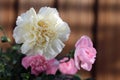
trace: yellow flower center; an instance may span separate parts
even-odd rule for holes
[[[55,39],[56,35],[56,33],[54,29],[48,26],[50,25],[48,24],[43,21],[39,21],[38,24],[39,27],[38,28],[37,27],[35,31],[36,35],[35,33],[36,37],[35,46],[41,48],[47,47],[45,46],[54,39]]]

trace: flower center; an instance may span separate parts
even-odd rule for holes
[[[38,24],[41,28],[42,27],[47,28],[49,26],[43,21],[39,21]]]
[[[50,25],[49,27],[50,24],[45,23],[45,21],[40,21],[39,20],[38,25],[40,27],[36,28],[36,32],[35,30],[36,34],[36,41],[34,42],[36,42],[35,46],[41,48],[45,48],[49,42],[51,42],[54,38],[55,40],[56,34],[56,33],[54,29],[54,27],[53,29]]]

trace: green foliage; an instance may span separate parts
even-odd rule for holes
[[[22,54],[17,50],[10,48],[5,52],[3,52],[1,48],[0,51],[0,80],[4,80],[5,77],[5,80],[12,80],[12,79],[17,77],[15,76],[18,76],[20,72],[21,74],[22,70],[24,73],[25,69],[21,66],[21,60],[23,56],[24,58],[24,55]],[[16,46],[15,44],[14,48]]]
[[[1,38],[1,42],[8,42],[8,38],[6,36],[2,36]]]
[[[35,76],[31,74],[31,70],[30,67],[27,71],[21,64],[21,61],[22,59],[25,55],[21,53],[20,52],[20,46],[22,45],[16,45],[18,44],[14,45],[5,52],[4,53],[0,47],[0,80],[69,80],[67,79],[72,80],[82,80],[77,76],[65,75],[61,74],[58,70],[56,74],[57,75],[47,75],[43,73],[38,76]]]

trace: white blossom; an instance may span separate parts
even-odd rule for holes
[[[67,40],[69,36],[70,32],[70,29],[67,23],[62,20],[59,16],[59,15],[58,11],[54,8],[46,7],[42,7],[37,14],[33,7],[25,13],[24,13],[20,16],[18,16],[16,23],[17,26],[15,28],[13,34],[14,39],[15,37],[15,42],[19,44],[23,43],[21,47],[21,52],[24,54],[29,55],[33,55],[38,54],[42,55],[46,57],[46,59],[50,59],[55,57],[61,52],[65,45],[63,42]]]

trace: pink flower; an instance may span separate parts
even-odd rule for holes
[[[75,61],[75,64],[78,70],[79,68],[80,70],[80,66],[84,69],[88,71],[90,71],[92,67],[93,62],[94,63],[96,55],[96,50],[93,46],[93,44],[91,40],[88,36],[82,36],[77,42],[75,45],[76,48],[74,57]]]
[[[46,60],[43,56],[39,55],[34,55],[36,56],[27,56],[22,59],[22,63],[23,67],[27,68],[26,69],[29,67],[31,67],[31,74],[33,74],[37,76],[41,73],[44,72],[46,72],[48,74],[55,74],[58,68],[59,63],[58,62],[56,59]]]
[[[27,69],[29,67],[31,67],[31,73],[36,75],[36,76],[40,74],[41,73],[46,71],[48,65],[47,62],[44,57],[39,55],[34,55],[36,56],[27,56],[22,59],[22,65]]]
[[[65,58],[59,62],[62,62],[59,64],[59,68],[60,72],[62,72],[64,74],[68,74],[73,75],[77,73],[77,68],[75,67],[74,60],[71,58],[68,62],[64,62],[68,59],[66,58]]]

